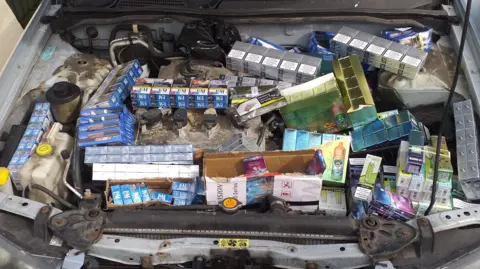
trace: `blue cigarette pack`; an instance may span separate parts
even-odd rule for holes
[[[190,192],[184,191],[180,191],[174,190],[172,193],[172,197],[175,199],[182,199],[189,200],[193,200],[194,195],[195,194]]]
[[[163,108],[170,108],[171,105],[170,100],[170,93],[173,82],[173,79],[156,79],[153,84],[151,94],[156,103],[156,107]]]
[[[123,203],[124,204],[126,205],[133,204],[133,202],[132,195],[130,189],[130,185],[128,184],[123,184],[125,185],[120,185],[120,187]]]
[[[111,108],[99,108],[83,109],[80,111],[80,115],[81,117],[100,116],[108,114],[117,114],[124,113],[126,109],[126,107],[124,106],[119,106],[121,107]]]
[[[152,89],[153,85],[153,79],[143,78],[141,78],[136,80],[134,85],[130,93],[133,105],[137,105],[140,103],[144,103],[149,105],[147,106],[151,106],[151,101],[153,101],[150,94],[151,94]]]
[[[85,109],[117,107],[122,105],[132,89],[134,80],[142,74],[142,70],[138,61],[135,60],[128,63],[123,64],[113,68],[109,75],[104,80],[95,93],[85,106]]]
[[[151,197],[154,201],[155,200],[165,203],[171,204],[173,199],[171,195],[162,192],[156,191],[151,191]]]
[[[107,114],[95,116],[81,117],[80,116],[79,123],[80,124],[97,123],[105,121],[114,120],[120,120],[120,114],[113,113],[111,114]]]
[[[138,186],[138,190],[139,188],[141,198],[143,202],[146,202],[151,201],[150,194],[148,188],[145,183],[139,183]]]
[[[208,108],[208,104],[209,104],[208,100],[209,98],[208,94],[209,90],[209,85],[210,81],[208,80],[192,80],[190,89],[189,94],[189,107],[196,108]]]
[[[142,203],[142,200],[140,191],[137,185],[138,184],[129,184],[130,188],[131,195],[132,197],[133,203]]]
[[[79,133],[79,146],[83,148],[88,146],[110,144],[120,144],[129,145],[133,144],[134,140],[133,136],[133,132],[128,131],[124,130],[120,127],[121,128],[112,128],[101,130],[89,132],[83,132]]]
[[[112,185],[111,188],[112,196],[114,204],[120,205],[124,203],[123,202],[121,191],[120,185]]]
[[[251,36],[247,41],[247,43],[258,45],[266,48],[279,50],[281,51],[285,51],[285,48],[281,46],[266,40],[256,37]]]
[[[190,85],[185,79],[177,79],[173,81],[173,82],[170,94],[170,99],[171,107],[174,108],[188,108],[188,97]]]
[[[86,132],[111,128],[120,127],[127,127],[133,128],[133,125],[129,125],[129,123],[128,122],[124,122],[117,120],[109,120],[107,121],[106,121],[95,123],[80,124],[78,128],[79,133],[80,132]]]
[[[186,182],[172,182],[172,183],[171,187],[173,191],[181,191],[190,192],[194,193],[195,191],[195,185],[194,183]]]
[[[209,96],[209,105],[213,105],[213,108],[218,109],[224,109],[228,108],[228,91],[227,82],[224,80],[211,80],[210,82],[210,86],[208,94]]]

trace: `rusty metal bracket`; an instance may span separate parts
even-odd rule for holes
[[[100,209],[101,199],[100,195],[92,196],[80,202],[78,210],[72,210],[61,213],[54,216],[49,220],[49,227],[54,233],[65,241],[69,246],[81,250],[86,250],[101,238],[106,218],[106,214]]]
[[[360,223],[359,228],[360,240],[359,245],[363,252],[368,255],[375,261],[388,259],[396,255],[406,247],[414,242],[418,239],[419,235],[418,231],[412,226],[402,222],[386,220],[377,216],[372,215],[365,217]]]

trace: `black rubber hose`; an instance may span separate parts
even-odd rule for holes
[[[155,49],[153,36],[151,30],[151,29],[146,26],[142,25],[138,25],[138,30],[144,32],[147,36],[147,41],[149,48],[148,48],[151,54],[156,57],[160,58],[164,58],[177,57],[185,56],[185,53],[180,51],[178,52],[162,53],[158,53]],[[109,40],[109,44],[114,40],[116,36],[119,31],[123,30],[127,31],[132,30],[132,25],[116,25],[112,30],[110,34]]]
[[[63,205],[71,209],[77,209],[77,207],[60,197],[56,194],[50,190],[45,187],[38,184],[32,183],[27,186],[30,188],[36,189],[41,191],[48,195]]]
[[[71,165],[72,179],[74,187],[81,193],[84,193],[83,184],[81,173],[82,169],[81,156],[81,150],[78,146],[78,136],[75,135],[73,148],[72,150]]]
[[[448,113],[453,100],[453,98],[459,77],[461,69],[461,65],[463,58],[463,53],[466,41],[466,37],[467,33],[471,10],[472,2],[474,0],[467,0],[466,11],[464,19],[462,32],[457,59],[454,76],[447,101],[444,107],[443,115],[442,120],[438,134],[438,139],[436,147],[436,153],[434,165],[434,172],[432,186],[432,193],[430,203],[427,209],[424,214],[426,217],[430,212],[435,204],[436,198],[436,194],[438,177],[438,173],[440,157],[440,152],[442,141],[443,134],[446,124]]]

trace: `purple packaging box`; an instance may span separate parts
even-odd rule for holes
[[[254,156],[247,158],[243,159],[243,164],[245,173],[248,175],[259,175],[267,172],[267,169],[265,161],[263,157],[264,156]]]
[[[421,170],[423,163],[423,151],[422,147],[412,146],[410,146],[407,155],[407,159],[406,166],[404,170],[404,172],[414,174],[419,174]]]
[[[414,210],[410,199],[385,190],[381,188],[376,187],[373,195],[372,200],[369,206],[369,212],[373,212],[387,219],[406,221],[414,218],[416,214]]]
[[[314,156],[314,157],[308,167],[306,173],[309,175],[316,175],[321,174],[325,171],[326,167],[326,165],[322,150],[316,150]]]
[[[387,219],[406,221],[411,219],[415,217],[415,211],[412,206],[412,202],[409,198],[390,192],[376,186],[372,200],[368,208],[370,212],[374,213]]]

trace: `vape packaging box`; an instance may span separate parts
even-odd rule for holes
[[[404,171],[406,166],[406,160],[409,147],[409,143],[406,141],[401,141],[401,143],[398,151],[397,164],[397,180],[396,184],[397,188],[401,187],[402,188],[409,188],[411,180],[412,180],[412,175],[411,173],[407,173]]]
[[[330,50],[336,53],[341,57],[358,54],[362,63],[367,63],[375,67],[386,70],[407,78],[414,79],[426,61],[427,53],[414,47],[393,42],[384,38],[374,37],[369,34],[361,32],[351,28],[343,27],[330,42],[331,43]]]
[[[425,179],[425,169],[423,165],[422,166],[419,173],[417,174],[412,174],[412,178],[409,186],[409,190],[412,192],[422,192],[424,187]]]
[[[335,53],[339,55],[339,57],[344,57],[348,55],[347,53],[348,49],[348,45],[359,32],[360,31],[347,27],[342,27],[337,33],[330,41],[330,50]]]
[[[301,60],[297,75],[297,83],[304,83],[314,79],[320,74],[320,70],[322,63],[322,59],[320,58],[304,55]]]
[[[303,55],[298,54],[294,53],[286,52],[284,55],[282,60],[279,66],[279,78],[280,80],[292,83],[297,83],[297,71],[300,65]]]
[[[388,192],[381,188],[376,188],[373,194],[372,199],[369,206],[369,211],[373,212],[387,219],[398,220],[403,221],[407,221],[415,217],[416,213],[413,207],[412,202],[409,198],[398,195],[394,193]]]
[[[370,42],[376,37],[372,35],[367,33],[362,32],[358,32],[354,37],[349,43],[347,47],[347,55],[351,55],[355,54],[359,56],[361,63],[367,63],[368,61],[365,56],[366,51],[365,51]]]
[[[267,175],[255,176],[246,176],[246,203],[247,205],[261,202],[267,195],[271,195],[273,192],[273,186],[274,176],[266,174]]]
[[[320,194],[320,198],[318,208],[321,211],[325,211],[326,216],[345,216],[347,211],[346,199],[345,190],[342,188],[323,187]]]
[[[250,75],[258,77],[262,77],[262,70],[263,72],[262,62],[269,49],[266,48],[261,46],[256,45],[251,47],[250,48],[247,54],[244,59],[244,72],[249,74]]]
[[[360,62],[360,59],[358,55],[353,55],[348,57],[338,59],[333,62],[334,71],[344,102],[349,118],[354,128],[362,126],[378,119],[376,108]]]
[[[277,197],[281,198],[289,202],[303,202],[320,201],[320,196],[322,188],[322,176],[311,176],[288,174],[281,175],[275,176],[273,184],[273,195]],[[314,211],[318,209],[318,204],[314,205],[310,205],[296,206],[292,208],[295,210],[297,209],[305,212]]]
[[[394,42],[390,44],[390,45],[387,49],[387,50],[384,54],[385,59],[386,57],[386,63],[385,70],[396,74],[398,71],[400,67],[401,60],[409,49],[409,47],[404,45],[402,45]]]
[[[267,168],[265,162],[265,161],[262,156],[252,156],[254,157],[249,157],[244,159],[243,161],[245,170],[245,174],[250,175],[256,175],[260,174],[265,173],[267,172]]]
[[[323,180],[323,185],[335,187],[339,186],[343,186],[345,182],[347,170],[350,145],[350,137],[347,137],[329,142],[323,144],[316,149],[321,150],[324,161],[326,165],[325,169],[322,176]]]
[[[360,176],[358,184],[355,191],[354,199],[368,201],[371,199],[372,192],[377,181],[377,177],[380,170],[382,158],[380,157],[367,154],[365,160]]]
[[[245,71],[244,66],[245,61],[244,60],[250,48],[255,45],[237,41],[232,48],[227,56],[226,61],[226,66],[228,69],[243,72]]]
[[[385,69],[387,59],[384,56],[384,54],[390,46],[392,42],[392,41],[388,40],[378,37],[374,37],[370,43],[367,47],[365,51],[364,58],[364,62],[370,64],[368,65],[372,65],[381,69]],[[366,58],[367,62],[365,62]]]
[[[285,53],[286,52],[282,51],[270,49],[266,53],[264,58],[263,59],[262,63],[263,69],[264,76],[275,80],[280,80],[279,73],[279,68],[281,60],[282,60]]]
[[[311,175],[316,175],[323,174],[326,168],[325,157],[324,159],[323,153],[321,150],[317,150],[316,149],[315,154],[306,172],[306,174]]]
[[[293,129],[315,131],[325,133],[334,133],[348,128],[349,124],[346,117],[346,109],[337,83],[333,74],[328,74],[310,81],[281,91],[281,93],[289,104],[279,110],[287,127]]]

